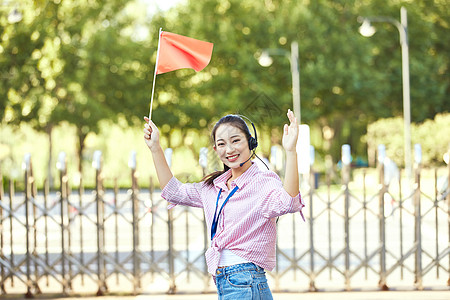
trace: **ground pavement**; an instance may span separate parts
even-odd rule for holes
[[[390,300],[450,300],[450,289],[442,290],[407,291],[362,291],[340,292],[314,292],[292,293],[274,293],[273,295],[275,300],[292,300],[296,299],[307,300]],[[167,294],[156,295],[144,294],[136,296],[130,296],[112,295],[96,297],[92,296],[83,296],[61,297],[57,295],[48,296],[36,296],[35,299],[71,300],[77,298],[84,300],[171,300],[213,300],[218,298],[214,293],[208,294],[187,294],[165,295]],[[17,295],[0,295],[0,299],[25,299],[24,296]]]

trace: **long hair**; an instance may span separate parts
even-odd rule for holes
[[[231,114],[223,117],[215,124],[211,132],[211,139],[214,146],[215,143],[216,132],[219,126],[223,124],[229,124],[241,130],[245,135],[247,142],[250,140],[251,134],[249,129],[246,123],[240,116]],[[202,180],[208,186],[213,186],[213,182],[216,178],[220,176],[230,169],[227,165],[224,164],[224,169],[221,171],[217,171],[209,174],[205,176]]]

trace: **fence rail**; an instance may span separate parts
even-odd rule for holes
[[[147,189],[139,189],[135,169],[130,169],[132,184],[128,190],[104,189],[101,163],[96,166],[96,185],[94,190],[85,191],[81,180],[78,189],[70,189],[66,168],[61,168],[59,175],[59,191],[51,193],[47,182],[41,191],[37,190],[30,159],[24,171],[24,191],[16,191],[14,181],[0,184],[0,294],[24,293],[28,298],[40,293],[61,292],[65,294],[93,291],[100,295],[113,291],[127,292],[136,294],[143,291],[176,293],[181,290],[185,291],[206,292],[214,289],[203,256],[208,246],[204,216],[201,210],[184,207],[167,210],[166,203],[155,190],[151,177]],[[268,273],[271,286],[276,291],[322,290],[332,288],[349,290],[367,285],[386,290],[392,287],[408,286],[421,290],[426,287],[450,285],[450,210],[450,169],[436,170],[431,178],[422,178],[423,171],[419,166],[415,171],[413,183],[399,177],[397,181],[386,182],[384,166],[380,164],[376,170],[359,169],[358,177],[348,164],[341,169],[341,183],[337,186],[331,184],[329,178],[318,186],[312,172],[303,182],[302,195],[307,204],[305,210],[306,224],[296,215],[283,216],[278,223],[277,265],[274,271]],[[443,177],[447,185],[440,189]]]

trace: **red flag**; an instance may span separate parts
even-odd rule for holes
[[[168,32],[161,31],[160,36],[157,58],[156,74],[160,74],[184,68],[192,68],[198,72],[206,67],[210,61],[212,53],[213,44],[208,42],[203,41]]]

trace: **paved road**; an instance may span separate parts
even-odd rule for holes
[[[450,300],[450,289],[447,290],[406,291],[363,291],[341,292],[319,292],[313,293],[309,292],[301,293],[274,293],[274,300],[292,300],[296,299],[307,300],[341,300],[402,300]],[[126,296],[81,297],[84,300],[155,300],[214,300],[218,297],[214,294],[179,294],[177,295],[150,295]],[[75,298],[73,297],[60,297],[56,296],[48,297],[41,297],[37,296],[36,299],[70,300]],[[26,299],[16,295],[10,295],[8,296],[0,296],[3,299]]]

